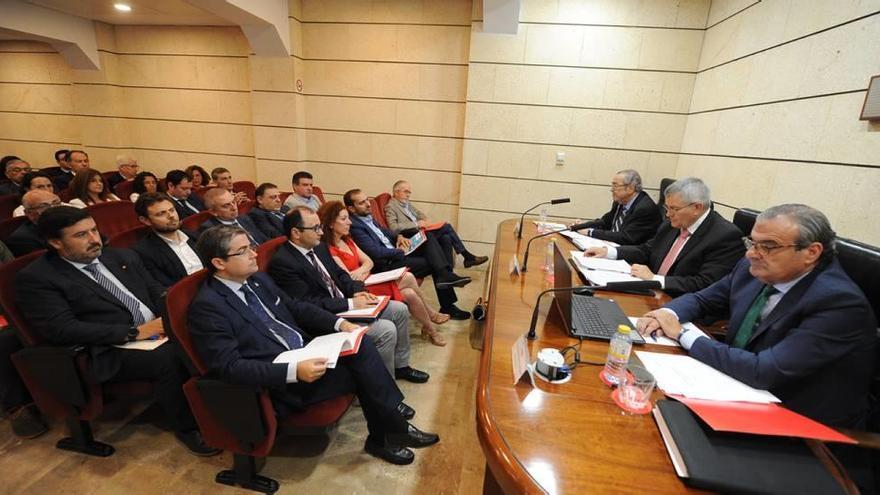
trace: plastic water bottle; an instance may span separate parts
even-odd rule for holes
[[[543,206],[540,212],[537,233],[542,234],[550,231],[546,226],[548,219],[548,208]]]
[[[611,339],[607,356],[605,367],[603,371],[605,379],[609,382],[616,385],[621,384],[623,375],[625,375],[632,348],[631,333],[631,328],[626,325],[619,325],[615,334]]]
[[[554,271],[554,259],[555,243],[555,239],[550,239],[546,247],[543,266],[542,265],[542,270],[552,274]]]

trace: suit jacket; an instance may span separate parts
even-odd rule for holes
[[[277,355],[287,350],[237,295],[221,282],[209,276],[189,308],[189,329],[195,349],[212,374],[225,381],[238,384],[273,387],[273,398],[285,389],[288,365],[271,363]],[[333,332],[336,316],[310,304],[292,299],[279,289],[266,274],[256,273],[248,279],[248,284],[278,320],[297,330],[306,342],[315,336]],[[296,408],[297,397],[286,397],[285,402]]]
[[[111,192],[115,192],[115,187],[119,184],[127,180],[120,172],[111,176],[107,181],[108,185],[110,188]]]
[[[246,215],[241,215],[237,217],[238,224],[247,231],[258,245],[263,243],[269,240],[256,226],[251,219],[251,218]],[[217,226],[222,224],[216,217],[212,217],[201,225],[199,229],[199,234],[212,227]]]
[[[45,241],[40,234],[37,225],[28,220],[18,227],[5,241],[6,245],[13,253],[17,257],[42,249],[46,249],[47,245]]]
[[[140,257],[146,270],[152,275],[155,280],[165,287],[169,287],[188,275],[182,262],[166,241],[160,238],[155,231],[151,231],[132,248]],[[188,237],[187,243],[194,251],[198,235],[189,231],[183,231]]]
[[[172,199],[176,210],[180,219],[183,219],[196,213],[195,212],[181,204],[179,199],[173,198]],[[200,212],[207,209],[201,199],[195,194],[191,194],[186,200],[186,202],[199,210]]]
[[[269,239],[285,235],[283,227],[283,220],[279,218],[270,212],[258,206],[256,206],[249,211],[248,215],[259,230]],[[282,208],[282,216],[286,210]]]
[[[364,290],[363,282],[353,280],[346,271],[339,267],[332,258],[326,245],[322,243],[317,246],[313,250],[345,298],[332,297],[329,292],[319,272],[306,257],[297,250],[291,243],[287,242],[278,249],[270,261],[267,272],[273,280],[285,293],[294,298],[311,303],[333,313],[337,313],[348,310],[348,302],[346,298],[352,297],[356,293]]]
[[[407,215],[403,203],[392,197],[385,207],[385,216],[390,230],[396,233],[410,229],[418,229],[418,225]],[[424,220],[428,217],[416,207],[410,200],[409,205],[410,210],[415,214],[417,220]]]
[[[350,235],[360,249],[364,251],[367,255],[375,261],[380,260],[386,261],[403,260],[405,256],[403,251],[397,248],[391,249],[385,247],[378,235],[357,215],[351,215],[351,219],[352,223],[350,231]],[[377,224],[377,226],[393,246],[397,237],[393,232]]]
[[[640,244],[650,239],[656,232],[662,221],[660,213],[656,204],[646,192],[640,191],[634,200],[632,206],[623,220],[620,230],[616,232],[612,231],[614,221],[622,210],[623,206],[616,202],[612,203],[611,210],[600,218],[588,224],[586,228],[592,228],[591,237],[617,243],[623,245],[633,245]]]
[[[0,183],[0,196],[5,195],[21,195],[22,191],[22,187],[18,184],[8,180]]]
[[[74,176],[73,172],[66,172],[59,166],[55,166],[42,169],[40,170],[48,175],[49,175],[54,185],[55,192],[58,193],[67,189]]]
[[[745,250],[741,238],[742,234],[738,228],[715,212],[711,210],[707,217],[686,243],[672,265],[665,279],[664,290],[673,295],[697,291],[707,287],[729,273],[738,260],[743,257]],[[633,263],[645,264],[656,274],[680,231],[671,227],[667,220],[660,226],[653,238],[642,244],[635,246],[621,246],[617,248],[618,258]]]
[[[862,421],[867,410],[869,386],[873,372],[877,322],[863,293],[846,274],[835,258],[827,266],[816,268],[787,292],[764,320],[759,323],[744,349],[730,347],[749,307],[764,284],[749,274],[749,260],[743,259],[736,266],[733,272],[704,290],[675,299],[666,306],[675,311],[681,321],[690,321],[707,312],[730,312],[730,324],[725,343],[706,338],[697,339],[689,352],[691,356],[751,386],[769,390],[780,398],[786,407],[829,425],[855,427]]]
[[[48,342],[63,345],[88,345],[92,356],[93,368],[99,381],[106,381],[119,370],[118,350],[111,345],[125,343],[133,322],[132,315],[124,305],[90,276],[77,269],[52,251],[25,267],[16,277],[18,305],[33,330]],[[157,317],[163,314],[165,289],[153,279],[145,269],[137,255],[130,250],[106,248],[99,259],[116,278],[138,299],[152,310]]]

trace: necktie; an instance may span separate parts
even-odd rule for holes
[[[340,298],[345,296],[338,288],[329,275],[318,262],[317,257],[313,251],[309,251],[307,254],[308,259],[321,276],[323,281],[332,297]]]
[[[278,219],[283,221],[284,217],[284,214],[279,211],[271,211],[270,213]]]
[[[256,246],[259,244],[247,229],[246,229],[239,223],[237,219],[233,221],[235,226],[236,226],[244,230],[252,246]]]
[[[686,229],[682,229],[679,236],[676,239],[662,262],[658,272],[659,275],[665,276],[668,272],[682,249],[687,239],[691,234],[689,230]]]
[[[84,269],[89,272],[99,285],[110,293],[114,297],[120,301],[130,312],[132,316],[134,325],[139,326],[145,323],[145,319],[140,310],[140,302],[135,298],[127,294],[112,281],[101,272],[97,263],[85,265]]]
[[[760,316],[770,297],[778,291],[771,286],[765,285],[752,302],[734,338],[733,346],[739,348],[744,348],[753,334],[754,330],[759,322]]]
[[[622,206],[612,226],[612,232],[619,232],[622,226],[623,221],[627,213],[627,209]]]
[[[244,284],[240,289],[244,295],[248,306],[255,316],[275,334],[283,339],[287,344],[290,349],[297,349],[303,347],[303,339],[299,332],[279,321],[270,315],[261,303],[258,297],[248,285]]]

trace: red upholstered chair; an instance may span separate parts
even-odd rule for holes
[[[95,221],[101,234],[107,237],[110,237],[120,232],[134,228],[140,224],[135,213],[133,203],[129,201],[110,201],[88,206],[87,210]]]
[[[207,211],[201,211],[201,212],[191,215],[181,220],[181,228],[187,230],[194,232],[198,232],[200,225],[212,217],[211,212]]]
[[[57,190],[56,192],[62,202],[69,203],[74,197],[73,190],[69,187],[59,192]]]
[[[384,192],[375,197],[376,205],[383,222],[387,227],[387,219],[385,213],[385,208],[391,198],[391,194]]]
[[[209,186],[196,190],[193,191],[193,194],[196,194],[199,199],[204,199],[205,194],[210,190],[215,188],[218,186]]]
[[[124,181],[117,184],[114,190],[114,194],[118,197],[123,200],[128,200],[133,192],[134,181]]]
[[[317,196],[321,202],[322,204],[326,202],[323,192],[321,188],[317,186],[313,186],[313,194]]]
[[[102,177],[104,180],[106,186],[107,181],[109,181],[112,177],[118,173],[117,169],[112,171],[107,171],[101,172]]]
[[[17,335],[26,347],[12,355],[12,361],[43,415],[65,420],[70,434],[57,442],[56,448],[102,457],[112,455],[115,450],[111,445],[95,441],[91,431],[90,421],[98,417],[102,412],[105,397],[113,394],[136,395],[150,395],[153,386],[147,382],[128,382],[102,386],[93,380],[88,349],[83,345],[65,346],[49,345],[32,330],[17,306],[14,281],[17,273],[46,252],[42,250],[21,257],[0,266],[0,303],[8,320],[17,330]]]
[[[249,200],[255,201],[255,193],[256,187],[254,183],[250,181],[237,181],[233,183],[233,191],[238,192],[244,192]]]
[[[257,247],[257,262],[259,271],[264,272],[267,270],[269,262],[279,247],[287,241],[287,237],[283,236],[279,236],[263,243]]]
[[[166,183],[167,182],[165,178],[162,178],[158,180],[157,186],[157,190],[160,192],[167,192]]]
[[[379,224],[383,227],[388,228],[387,222],[385,217],[384,210],[380,208],[376,198],[369,198],[370,206],[373,219]]]
[[[349,408],[353,400],[353,395],[340,396],[311,406],[305,410],[285,418],[277,418],[266,388],[231,384],[210,377],[207,368],[196,351],[188,330],[187,309],[206,278],[210,276],[207,270],[202,270],[183,279],[169,289],[167,299],[168,318],[173,334],[190,359],[196,375],[184,385],[184,391],[206,444],[234,453],[233,469],[219,472],[215,478],[216,482],[266,493],[273,493],[279,489],[278,481],[257,474],[262,464],[258,459],[267,457],[274,446],[277,430],[283,426],[301,429],[325,429],[334,425]],[[285,239],[281,236],[272,242]]]
[[[256,202],[252,200],[241,202],[238,206],[239,215],[246,215],[252,208],[256,206]]]
[[[16,194],[9,194],[0,196],[0,219],[4,219],[11,218],[15,209],[21,204],[20,199],[22,198]]]
[[[111,247],[118,248],[130,248],[133,246],[151,230],[148,226],[142,224],[136,227],[115,234],[108,238],[108,242]]]
[[[25,216],[9,218],[0,221],[0,241],[5,241],[16,229],[27,221],[27,217]]]
[[[292,193],[293,192],[280,192],[280,197],[282,204],[283,204]]]

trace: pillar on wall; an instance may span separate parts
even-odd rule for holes
[[[62,56],[72,68],[83,70],[100,70],[100,64],[94,28],[92,21],[53,10],[13,0],[0,0],[0,7],[3,13],[0,17],[0,29],[11,31],[23,39],[46,42],[53,46]]]
[[[269,56],[286,57],[290,56],[290,36],[288,18],[288,0],[186,0],[190,3],[215,14],[239,25],[247,38],[254,53],[260,56]]]

